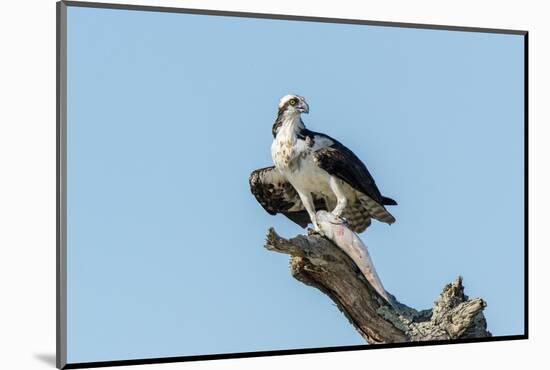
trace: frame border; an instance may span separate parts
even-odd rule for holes
[[[56,190],[56,227],[57,231],[56,244],[56,365],[57,369],[74,369],[181,362],[226,359],[350,351],[373,349],[412,347],[455,344],[492,342],[529,339],[528,247],[529,217],[528,194],[529,176],[528,117],[529,105],[528,92],[529,82],[528,30],[501,29],[395,22],[277,14],[225,11],[217,10],[92,2],[61,0],[56,3],[56,36],[57,40],[56,87],[56,123],[57,127],[56,154],[57,173]],[[451,340],[344,346],[249,352],[151,358],[74,363],[67,363],[67,231],[67,205],[66,201],[67,187],[67,151],[67,7],[75,7],[189,14],[232,17],[360,25],[467,32],[502,34],[523,36],[524,48],[524,231],[524,334],[492,337]]]
[[[366,20],[342,18],[319,17],[282,14],[260,13],[203,9],[155,6],[124,4],[63,0],[62,2],[68,6],[77,7],[140,11],[178,13],[218,16],[264,19],[300,21],[323,23],[350,24],[389,27],[410,28],[455,31],[506,34],[525,35],[528,31],[522,30],[504,29],[439,25],[415,23],[397,22]]]
[[[66,244],[67,230],[66,181],[67,177],[67,154],[66,150],[67,142],[66,132],[67,128],[67,5],[59,1],[56,5],[56,84],[56,127],[57,131],[56,142],[56,367],[61,369],[67,365],[67,262],[66,258],[67,252]]]

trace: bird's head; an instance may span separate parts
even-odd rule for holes
[[[279,115],[283,114],[287,115],[299,115],[302,113],[309,113],[309,107],[304,97],[296,95],[290,94],[291,95],[286,95],[281,98],[279,104]]]

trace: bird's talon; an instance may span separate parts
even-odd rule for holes
[[[337,219],[341,221],[341,223],[347,226],[349,226],[349,224],[348,220],[344,217],[338,214],[333,213],[331,214],[337,218]]]
[[[322,230],[318,225],[314,225],[314,229],[315,233],[323,237],[325,237],[325,233]]]
[[[307,232],[308,236],[314,235],[319,233],[315,230],[316,229],[311,228],[307,228]]]
[[[318,235],[324,237],[325,235],[321,229],[318,225],[314,224],[313,227],[314,228],[307,228],[308,236],[314,235]]]

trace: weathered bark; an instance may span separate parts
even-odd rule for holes
[[[432,309],[418,311],[397,301],[395,297],[386,292],[389,302],[373,286],[361,271],[356,263],[333,242],[315,233],[311,233],[307,236],[302,235],[289,239],[282,238],[271,228],[268,233],[265,247],[269,250],[291,255],[290,267],[292,275],[302,283],[315,287],[331,298],[337,306],[364,339],[370,344],[433,340],[445,340],[463,338],[475,338],[491,336],[482,311],[487,304],[480,298],[470,299],[465,295],[461,277],[446,286],[434,304]]]

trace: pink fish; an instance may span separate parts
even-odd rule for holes
[[[356,264],[367,280],[383,298],[391,304],[390,300],[375,269],[374,265],[371,259],[366,245],[361,240],[356,233],[350,230],[342,220],[331,213],[324,211],[317,211],[317,222],[323,233],[326,237],[332,241],[346,253]]]

